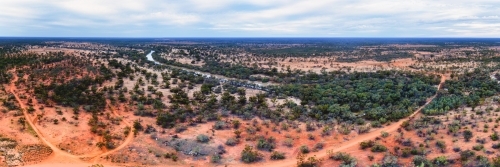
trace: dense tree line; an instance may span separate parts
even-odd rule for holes
[[[491,79],[490,75],[490,71],[485,68],[478,68],[471,72],[466,72],[463,74],[458,76],[458,79],[454,80],[447,80],[443,86],[443,91],[439,91],[438,96],[434,101],[424,108],[423,113],[430,115],[444,114],[448,111],[452,109],[456,109],[460,107],[465,105],[474,108],[478,106],[484,98],[492,96],[499,92],[500,92],[500,86],[496,81]]]
[[[376,61],[391,61],[395,59],[408,58],[412,58],[413,56],[414,55],[407,52],[392,52],[388,54],[376,54],[372,55],[354,56],[340,56],[335,58],[336,61],[341,62],[356,62],[364,60],[370,60],[372,59]]]
[[[45,85],[40,85],[35,87],[34,90],[37,97],[44,102],[50,99],[59,104],[66,106],[76,106],[85,105],[89,111],[96,111],[104,108],[106,104],[105,103],[105,97],[103,92],[97,89],[97,84],[101,84],[105,81],[104,78],[98,77],[94,79],[89,77],[85,77],[81,79],[74,79],[66,83],[56,84],[58,83],[53,83],[47,86]],[[52,95],[48,95],[50,91],[54,91]]]
[[[273,88],[275,94],[279,96],[284,95],[298,97],[301,101],[301,105],[310,105],[312,109],[306,113],[312,117],[317,119],[324,120],[335,118],[346,120],[356,120],[356,115],[371,120],[396,120],[407,116],[419,106],[425,104],[427,98],[435,94],[436,88],[432,86],[439,83],[439,77],[435,76],[426,76],[421,74],[390,71],[380,71],[371,73],[356,73],[348,74],[346,73],[317,75],[313,74],[305,75],[298,79],[293,83]],[[298,117],[303,114],[304,109],[292,109],[293,116]]]
[[[0,48],[0,83],[6,83],[12,78],[12,74],[7,73],[7,70],[13,67],[27,65],[32,66],[36,66],[42,64],[48,64],[62,61],[68,59],[65,57],[63,52],[55,52],[43,55],[30,53],[18,53],[18,51],[7,48]]]

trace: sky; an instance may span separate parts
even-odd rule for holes
[[[0,36],[15,37],[169,37],[500,37],[500,0],[0,0]]]

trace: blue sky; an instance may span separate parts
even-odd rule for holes
[[[24,0],[23,0],[0,0],[0,36],[70,37],[500,37],[500,0],[343,0]]]

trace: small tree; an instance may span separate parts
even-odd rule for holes
[[[232,122],[233,128],[238,129],[239,128],[241,123],[240,122],[239,120],[233,120]]]
[[[466,142],[470,141],[470,140],[473,136],[473,135],[472,131],[468,130],[466,130],[463,132],[463,136],[464,136]]]
[[[236,138],[240,138],[241,137],[241,133],[243,133],[239,130],[235,130],[234,133],[236,136]]]
[[[144,129],[143,128],[143,127],[137,119],[135,122],[134,120],[133,129],[134,127],[133,132],[134,136],[137,136],[138,132]]]
[[[277,102],[277,98],[275,97],[274,96],[271,100],[272,104],[273,102],[273,108],[275,106]]]
[[[496,141],[499,139],[499,136],[497,132],[495,132],[491,135],[490,136],[491,140]]]
[[[441,150],[443,153],[446,148],[446,145],[444,141],[440,140],[436,142],[436,146],[441,149]]]
[[[25,117],[22,117],[18,119],[18,123],[21,125],[23,130],[25,129],[25,125],[26,121]]]

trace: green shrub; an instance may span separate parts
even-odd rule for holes
[[[318,142],[320,143],[316,143],[314,146],[314,150],[317,151],[323,149],[324,145],[324,143],[322,142]]]
[[[304,154],[299,154],[297,157],[297,167],[315,167],[320,166],[321,160],[316,158],[315,156],[307,158],[307,161],[306,159],[306,155]]]
[[[239,144],[239,140],[236,138],[229,138],[225,143],[226,145],[230,146],[234,146],[238,144]]]
[[[470,150],[465,150],[461,152],[460,153],[460,157],[462,161],[466,161],[470,158],[474,156],[475,156],[475,152],[474,152]]]
[[[211,156],[211,162],[214,163],[219,163],[222,157],[220,156],[222,155],[216,154],[215,154]]]
[[[480,144],[473,146],[473,150],[478,151],[482,150],[484,147],[484,145]]]
[[[225,122],[221,121],[217,121],[213,126],[214,129],[219,130],[224,129],[226,125]]]
[[[389,136],[389,133],[384,131],[381,132],[381,137],[386,138]]]
[[[244,149],[241,153],[241,160],[245,163],[250,163],[258,161],[262,159],[262,154],[258,153],[259,152],[255,150],[254,152],[253,147],[246,145]]]
[[[176,133],[180,133],[186,130],[187,130],[187,126],[183,125],[179,125],[175,127],[175,131]]]
[[[281,152],[273,151],[270,158],[273,160],[278,160],[285,159],[285,154]]]
[[[349,154],[344,152],[339,152],[333,153],[332,150],[328,150],[327,153],[329,158],[334,160],[337,161],[342,161],[341,167],[342,166],[356,166],[357,163],[357,159],[353,157]]]
[[[441,149],[443,150],[446,149],[446,145],[444,141],[440,140],[436,142],[436,146]]]
[[[362,149],[364,149],[372,147],[375,145],[375,142],[371,140],[366,140],[368,141],[364,141],[360,143],[361,150]]]
[[[202,143],[206,143],[210,140],[209,137],[203,134],[199,134],[201,135],[198,135],[196,139],[197,139],[197,141]]]
[[[266,139],[264,137],[260,137],[257,142],[257,148],[261,150],[272,151],[276,146],[275,142],[275,138],[271,136],[270,138]]]
[[[372,152],[383,152],[387,151],[387,147],[386,147],[383,145],[379,144],[375,144],[371,149]]]
[[[291,147],[293,146],[293,139],[289,138],[286,138],[283,143],[284,146]]]
[[[390,154],[386,154],[382,160],[382,167],[397,167],[402,165],[398,164],[398,157]]]
[[[417,155],[413,157],[413,164],[416,166],[422,166],[422,165],[426,167],[433,166],[431,162],[427,159],[426,158],[426,157],[418,155]]]
[[[238,129],[239,128],[241,124],[239,120],[233,120],[232,122],[233,128]]]
[[[444,166],[448,165],[449,162],[448,161],[446,157],[447,156],[441,156],[437,157],[432,161],[434,165],[435,164],[437,166]]]
[[[491,140],[493,141],[497,141],[499,138],[499,136],[497,132],[495,132],[491,135],[490,136]]]
[[[304,154],[306,154],[310,152],[310,150],[308,146],[304,145],[303,145],[299,147],[300,152]]]

